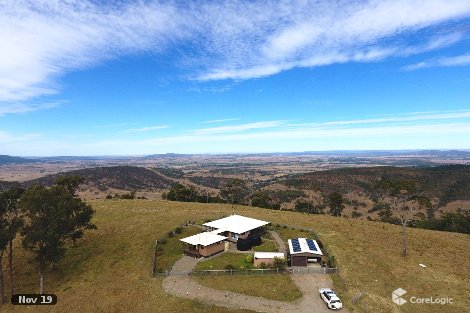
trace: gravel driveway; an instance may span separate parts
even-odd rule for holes
[[[319,296],[318,289],[324,287],[332,287],[332,281],[328,275],[318,274],[295,274],[290,276],[303,294],[302,298],[292,302],[284,302],[246,295],[233,292],[214,289],[203,286],[198,283],[187,276],[169,276],[164,279],[162,284],[167,293],[174,296],[196,300],[207,304],[235,309],[247,309],[259,312],[271,312],[276,313],[287,312],[314,313],[331,312],[326,306]],[[172,271],[190,271],[196,266],[197,262],[194,258],[184,256],[174,264]],[[341,312],[348,312],[346,308]],[[228,275],[227,279],[230,279]]]

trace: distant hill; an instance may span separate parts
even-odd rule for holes
[[[142,190],[161,189],[168,188],[172,183],[172,181],[160,174],[152,170],[143,167],[125,166],[116,166],[112,167],[100,167],[83,169],[51,175],[41,178],[25,182],[26,185],[39,184],[48,185],[52,185],[57,178],[58,177],[66,175],[77,175],[83,177],[87,186],[96,188],[102,191],[104,191],[110,188],[125,190]]]
[[[294,175],[278,182],[286,186],[304,189],[316,190],[325,194],[337,191],[337,192],[344,193],[351,191],[359,192],[370,196],[375,192],[377,183],[382,179],[413,181],[424,192],[433,197],[438,197],[442,203],[447,203],[454,200],[470,200],[470,166],[466,165],[445,165],[447,166],[427,167],[382,167],[350,168],[322,171],[304,174]]]
[[[34,159],[29,159],[20,157],[5,155],[0,155],[0,165],[13,164],[23,163],[27,163],[38,162],[38,160]]]

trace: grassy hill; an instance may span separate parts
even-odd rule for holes
[[[368,304],[369,312],[464,312],[470,305],[470,264],[468,260],[470,248],[469,235],[414,229],[408,229],[409,245],[409,256],[404,260],[400,255],[400,227],[382,223],[280,211],[274,211],[241,206],[232,207],[228,205],[187,203],[143,200],[90,201],[96,212],[94,222],[99,229],[88,233],[78,246],[69,248],[65,257],[58,265],[57,271],[46,275],[46,292],[57,293],[60,302],[54,307],[34,308],[36,312],[230,312],[226,309],[211,307],[187,300],[168,296],[161,286],[162,279],[150,277],[152,246],[155,239],[163,237],[166,233],[187,220],[201,221],[207,218],[213,219],[233,212],[278,223],[293,224],[315,228],[323,241],[336,257],[342,274],[333,278],[345,304],[354,312],[364,312],[364,305]],[[15,256],[15,279],[17,283],[17,292],[38,292],[38,277],[36,265],[30,254],[17,249]],[[449,306],[433,305],[413,305],[408,303],[399,307],[390,301],[391,292],[399,287],[408,291],[407,296],[432,297],[452,296],[455,304]],[[7,306],[2,307],[2,312],[30,312],[31,308]],[[356,305],[351,305],[351,298],[361,291],[367,294]],[[420,268],[419,263],[425,264],[428,268]]]
[[[449,166],[426,167],[382,167],[348,168],[302,174],[291,176],[281,181],[285,186],[316,190],[326,194],[336,191],[342,193],[353,191],[369,196],[375,192],[376,183],[383,179],[414,181],[422,191],[431,196],[440,198],[442,202],[446,203],[454,200],[470,200],[470,166],[466,165],[447,165]]]
[[[111,167],[99,167],[76,170],[65,173],[61,173],[44,177],[26,182],[27,185],[35,184],[52,185],[57,177],[65,175],[77,175],[83,177],[87,186],[88,187],[97,188],[98,190],[105,191],[110,188],[124,190],[142,190],[161,189],[168,188],[172,182],[167,178],[161,174],[152,170],[143,167],[127,166],[115,166]]]

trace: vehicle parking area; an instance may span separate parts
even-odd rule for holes
[[[329,275],[319,274],[302,274],[292,274],[291,278],[303,294],[303,297],[298,300],[291,302],[283,302],[226,291],[209,288],[199,284],[188,276],[169,276],[164,279],[163,286],[167,293],[174,296],[196,300],[207,304],[237,309],[250,309],[258,312],[281,313],[285,312],[316,313],[324,313],[331,312],[321,298],[319,292],[319,288],[333,288],[333,284]],[[175,263],[173,270],[180,271],[191,271],[198,261],[186,256]],[[340,312],[348,312],[347,308],[343,308]]]

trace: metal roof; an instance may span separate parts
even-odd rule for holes
[[[285,258],[285,257],[284,253],[276,252],[255,252],[254,254],[254,258],[257,259],[273,259],[274,257],[281,258]]]
[[[198,245],[207,246],[226,239],[226,237],[208,232],[204,232],[192,236],[180,239],[180,241],[193,245]]]
[[[294,239],[290,239],[288,240],[289,250],[290,254],[292,255],[304,253],[309,253],[317,255],[323,255],[316,241],[312,239],[302,238],[296,238]],[[313,248],[312,250],[307,241],[310,241],[314,246],[314,250]],[[294,243],[296,242],[294,241],[298,241],[298,245]]]
[[[259,220],[251,218],[238,215],[233,215],[217,220],[203,224],[205,226],[226,231],[229,231],[233,233],[241,234],[265,225],[269,224],[269,222]]]

